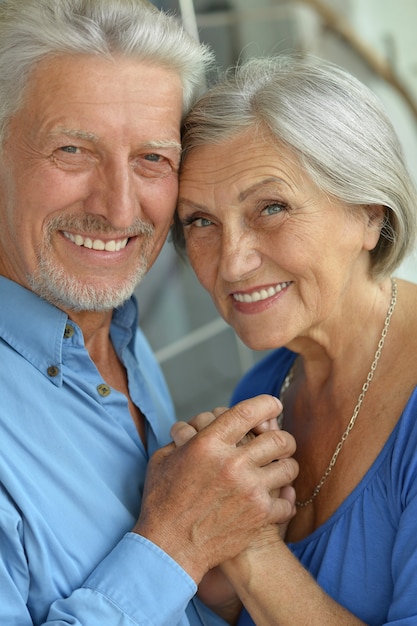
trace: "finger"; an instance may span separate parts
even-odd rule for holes
[[[287,499],[294,508],[295,508],[296,498],[296,493],[294,488],[292,485],[288,485],[282,488],[281,488],[280,492],[279,497]]]
[[[296,503],[296,494],[295,490],[293,486],[289,485],[281,489],[279,497],[283,499],[287,500],[292,508],[292,512],[290,517],[287,521],[279,523],[278,526],[279,534],[282,540],[285,540],[289,522],[295,516],[297,512]]]
[[[271,419],[263,422],[254,428],[252,430],[253,433],[257,435],[270,430],[278,430],[279,428],[278,421],[278,417],[276,416]]]
[[[188,423],[195,428],[199,432],[202,430],[216,419],[216,415],[212,412],[207,411],[199,414],[193,417]]]
[[[294,438],[289,432],[278,430],[270,430],[255,437],[247,442],[244,452],[254,465],[261,466],[269,465],[270,463],[293,456],[296,449],[296,443]]]
[[[279,497],[281,498],[272,498],[271,500],[270,519],[269,523],[282,525],[290,521],[294,515],[294,509],[295,507],[288,499]]]
[[[258,479],[261,487],[264,488],[274,497],[284,498],[292,504],[292,485],[298,475],[299,469],[298,463],[292,458],[287,458],[274,463],[272,463],[260,469]]]
[[[244,445],[253,439],[254,435],[259,435],[269,430],[278,430],[278,417],[273,417],[272,419],[266,420],[254,428],[241,439],[236,445],[240,446]],[[229,410],[228,407],[222,406],[214,408],[212,412],[215,417],[218,417],[224,413],[224,412]]]
[[[171,428],[170,434],[176,446],[179,447],[185,444],[193,437],[197,434],[197,430],[191,425],[180,421],[175,423]]]
[[[215,407],[212,412],[216,418],[223,414],[225,412],[229,410],[229,407]]]
[[[279,428],[278,422],[278,418],[281,413],[283,409],[283,406],[280,400],[276,398],[279,408],[277,415],[270,419],[263,422],[257,426],[253,430],[254,434],[259,434],[266,431],[271,430],[278,430]]]
[[[254,439],[256,435],[255,435],[253,431],[252,431],[248,433],[235,445],[238,447],[246,445],[248,443]]]
[[[281,410],[281,405],[278,399],[270,395],[263,394],[241,402],[219,415],[216,420],[209,425],[206,430],[207,434],[213,434],[225,443],[235,445],[250,431],[261,424],[266,421],[271,420],[279,414]]]
[[[296,495],[294,487],[291,485],[285,485],[280,488],[278,497],[277,495],[271,497],[271,522],[280,526],[279,531],[281,537],[284,537],[288,522],[293,518],[297,511],[295,502],[296,500]],[[288,460],[292,466],[293,459],[288,459]],[[277,463],[273,465],[279,465],[282,463]]]
[[[217,407],[211,412],[204,412],[197,415],[192,418],[188,423],[195,428],[198,433],[215,420],[221,414],[229,409],[226,407]]]

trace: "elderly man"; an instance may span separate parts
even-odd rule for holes
[[[270,431],[242,446],[236,445],[246,433],[278,412],[277,402],[267,395],[236,406],[180,447],[169,444],[174,412],[163,377],[138,326],[133,289],[154,262],[167,236],[176,203],[181,120],[198,93],[211,54],[184,34],[177,22],[142,0],[6,0],[0,4],[0,392],[0,623],[5,626],[51,624],[92,626],[217,624],[223,621],[192,597],[206,571],[243,550],[264,524],[286,520],[292,511],[288,501],[269,495],[295,474],[293,461],[270,462],[292,454],[292,441]]]

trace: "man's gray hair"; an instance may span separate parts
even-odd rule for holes
[[[373,92],[346,71],[328,62],[316,58],[285,55],[273,58],[253,59],[226,73],[225,77],[202,97],[185,122],[183,134],[183,161],[196,146],[220,143],[249,128],[257,129],[273,140],[292,149],[307,174],[321,190],[351,205],[381,205],[385,207],[385,221],[378,244],[371,254],[372,276],[382,278],[391,274],[411,250],[415,242],[417,206],[416,191],[405,165],[397,136],[379,101]],[[177,221],[172,233],[176,248],[184,248],[181,227]]]
[[[65,54],[113,56],[121,55],[135,58],[173,69],[181,77],[183,88],[183,109],[185,115],[205,85],[205,75],[213,60],[213,55],[207,46],[201,45],[185,32],[180,22],[173,16],[160,11],[147,0],[3,0],[0,4],[0,145],[3,140],[8,121],[21,105],[25,87],[31,71],[42,58]]]

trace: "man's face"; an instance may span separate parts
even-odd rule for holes
[[[177,199],[177,172],[180,154],[179,133],[182,104],[182,89],[179,76],[171,70],[121,58],[108,60],[97,57],[80,55],[75,57],[66,56],[43,60],[30,76],[23,106],[12,118],[0,158],[0,273],[30,289],[67,311],[106,310],[119,305],[131,294],[135,286],[156,259],[168,233]]]

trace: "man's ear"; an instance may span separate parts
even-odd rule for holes
[[[365,209],[367,215],[364,242],[364,248],[370,251],[375,248],[379,240],[386,216],[386,208],[382,205],[365,205],[364,209]]]

